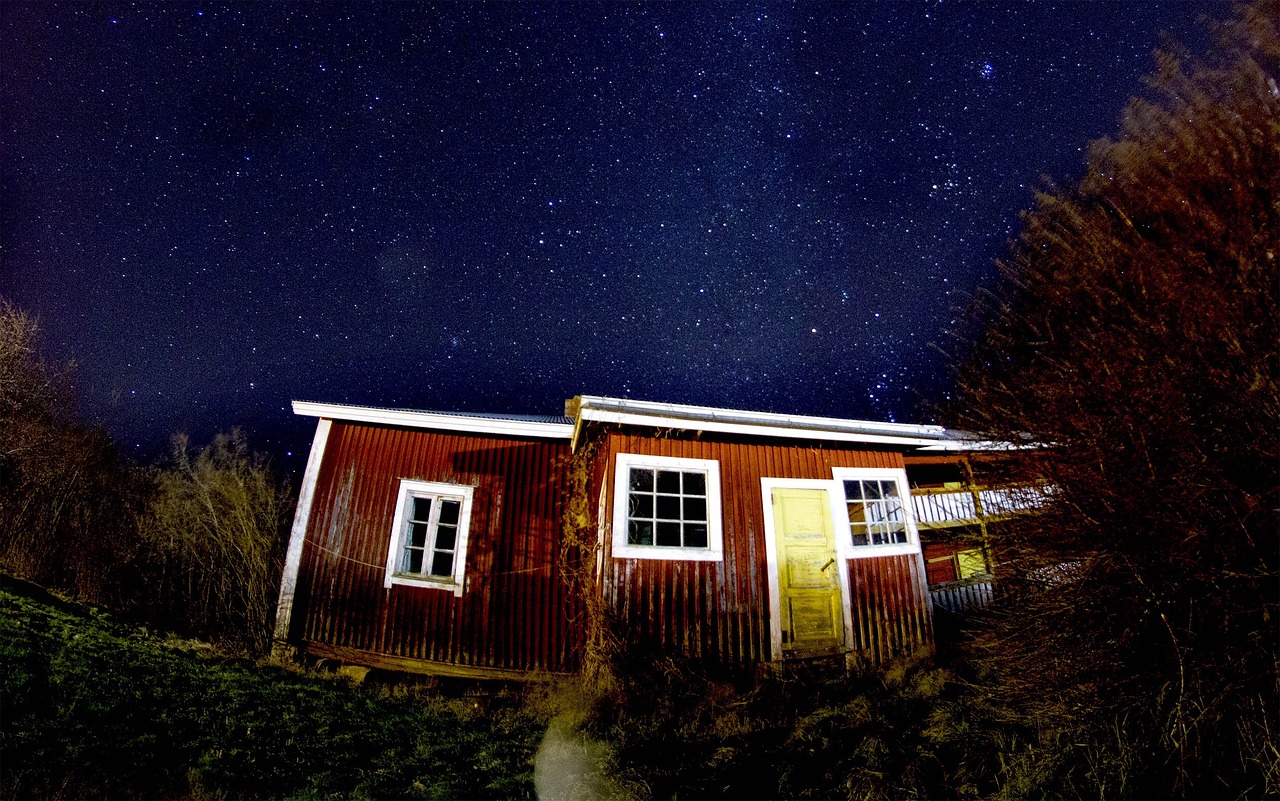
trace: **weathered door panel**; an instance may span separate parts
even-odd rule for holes
[[[783,656],[802,657],[838,652],[844,648],[843,607],[835,540],[828,493],[821,489],[776,488],[771,492],[776,535],[783,647]]]

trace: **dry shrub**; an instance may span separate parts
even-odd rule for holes
[[[270,622],[283,561],[283,546],[292,508],[288,487],[277,479],[264,456],[251,452],[241,431],[217,435],[213,442],[193,455],[186,436],[175,436],[168,464],[153,473],[154,490],[140,526],[140,538],[153,598],[152,617],[167,619],[187,631],[261,654],[270,646]]]
[[[1203,63],[1164,53],[1149,83],[1153,98],[1131,102],[1118,140],[1094,143],[1082,182],[1044,191],[1003,267],[1004,289],[982,300],[976,314],[984,327],[959,373],[959,413],[948,422],[994,437],[1040,444],[1001,463],[1008,474],[987,481],[1049,480],[1056,489],[1044,513],[1008,522],[994,541],[1008,603],[975,650],[991,667],[1004,702],[1037,733],[1040,761],[1019,769],[1027,793],[1230,796],[1279,793],[1275,750],[1264,747],[1258,733],[1277,731],[1277,504],[1280,481],[1280,302],[1280,4],[1266,2],[1242,9],[1218,30],[1218,49]]]

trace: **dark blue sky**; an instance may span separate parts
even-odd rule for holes
[[[946,390],[945,367],[933,349],[962,294],[991,281],[998,258],[1041,177],[1078,175],[1088,140],[1115,131],[1123,104],[1151,68],[1162,30],[1196,48],[1203,39],[1199,14],[1227,15],[1227,6],[1203,3],[475,4],[67,4],[7,2],[0,6],[1,155],[0,292],[41,319],[49,358],[77,361],[85,415],[106,422],[129,449],[145,453],[181,429],[198,438],[240,424],[258,447],[279,453],[304,447],[312,422],[292,419],[290,398],[419,408],[553,413],[578,392],[788,412],[918,421],[917,402]]]

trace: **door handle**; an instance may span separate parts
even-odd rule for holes
[[[820,572],[824,572],[827,568],[834,564],[836,560],[833,557],[820,568]]]

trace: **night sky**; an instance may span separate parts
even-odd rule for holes
[[[993,281],[995,266],[1042,177],[1078,177],[1088,140],[1115,132],[1125,99],[1140,90],[1164,31],[1196,50],[1205,41],[1200,15],[1227,16],[1227,6],[1203,3],[547,4],[54,4],[0,3],[0,159],[0,293],[40,319],[48,359],[77,361],[84,417],[107,424],[131,453],[150,454],[178,430],[202,440],[235,424],[296,470],[315,422],[291,415],[289,399],[443,410],[559,413],[565,398],[582,393],[808,414],[923,422],[919,404],[946,391],[945,367],[935,349],[964,294]]]

